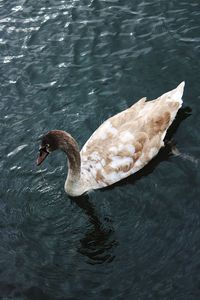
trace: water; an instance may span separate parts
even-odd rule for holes
[[[199,87],[200,77],[200,40],[199,36],[200,22],[200,0],[182,1],[93,0],[43,1],[14,0],[0,2],[0,64],[1,68],[0,101],[1,142],[0,147],[1,190],[0,207],[0,299],[28,300],[62,299],[181,299],[192,300],[200,298],[200,280],[199,276],[200,254],[200,189],[199,185],[200,103]],[[63,129],[70,132],[81,146],[103,120],[127,107],[144,95],[151,99],[173,88],[182,80],[186,81],[184,100],[185,106],[190,113],[179,118],[172,135],[178,149],[171,156],[166,148],[146,169],[109,189],[96,191],[77,200],[70,199],[64,192],[63,187],[67,172],[65,158],[62,153],[52,154],[39,169],[35,165],[39,136],[51,129]]]

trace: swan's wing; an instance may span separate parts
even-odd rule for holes
[[[149,162],[158,152],[161,146],[163,145],[162,138],[163,131],[157,132],[156,122],[152,120],[152,129],[151,134],[147,129],[142,118],[129,124],[125,124],[120,128],[123,130],[119,130],[111,125],[111,122],[107,123],[108,130],[100,135],[98,132],[86,143],[81,152],[82,169],[86,169],[91,173],[97,184],[95,188],[106,186],[114,183],[136,172]]]
[[[81,153],[82,169],[91,173],[93,178],[96,182],[96,186],[90,188],[97,188],[109,185],[114,183],[138,171],[153,158],[164,144],[163,142],[166,132],[182,103],[181,99],[183,91],[183,82],[174,90],[163,95],[157,99],[152,101],[146,102],[144,97],[130,108],[118,114],[104,122],[93,134],[83,147]]]
[[[98,187],[110,185],[136,172],[146,164],[146,160],[149,161],[149,155],[147,159],[146,157],[145,148],[148,143],[148,135],[144,132],[138,132],[134,134],[126,130],[118,133],[118,135],[108,139],[100,140],[95,139],[95,146],[93,143],[89,143],[85,151],[81,152],[82,168],[86,168],[92,175],[96,182]]]

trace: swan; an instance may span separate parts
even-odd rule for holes
[[[145,166],[159,152],[160,148],[164,146],[164,138],[169,127],[173,121],[179,109],[182,105],[182,97],[184,89],[184,81],[174,89],[162,95],[155,100],[149,101],[145,98],[141,99],[129,108],[113,116],[105,121],[91,136],[80,151],[77,143],[73,137],[68,133],[61,130],[51,130],[42,137],[37,160],[38,167],[52,151],[59,149],[66,153],[68,161],[68,173],[64,189],[71,196],[78,196],[91,190],[98,189],[111,185],[136,172]]]

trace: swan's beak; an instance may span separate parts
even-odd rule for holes
[[[40,151],[39,155],[37,159],[37,163],[36,161],[37,165],[38,166],[44,161],[47,156],[48,156],[49,152],[45,151],[42,149],[40,149]]]

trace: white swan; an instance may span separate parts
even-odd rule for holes
[[[129,108],[108,119],[96,130],[85,144],[80,152],[77,143],[69,133],[59,130],[53,130],[44,135],[41,142],[40,153],[37,160],[37,166],[42,163],[49,153],[57,149],[63,150],[66,154],[68,158],[68,175],[65,184],[65,191],[72,196],[78,196],[90,190],[106,187],[136,172],[145,166],[158,153],[160,148],[165,145],[163,141],[167,130],[173,121],[178,111],[182,104],[182,98],[184,87],[184,81],[177,88],[164,94],[155,100],[147,101],[143,98]]]

